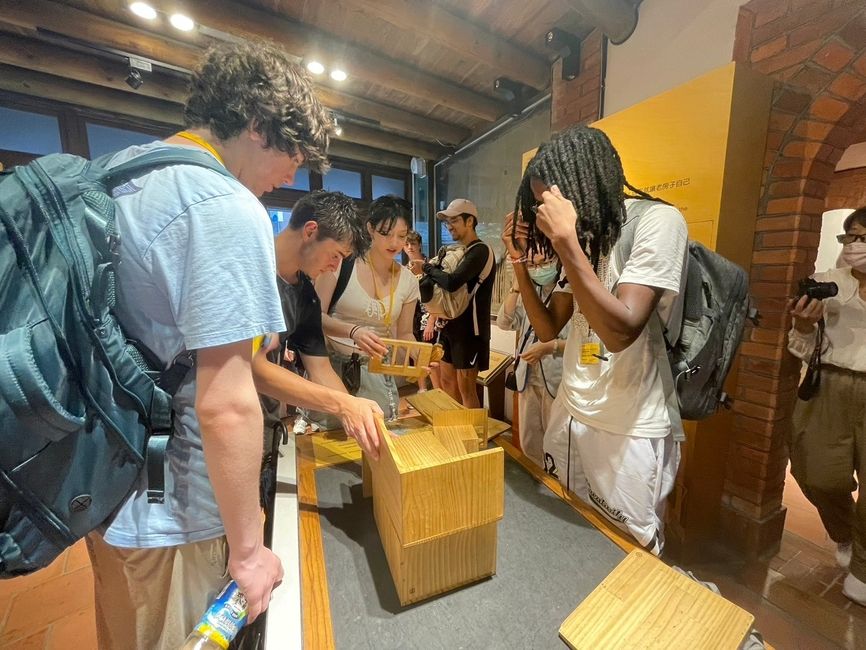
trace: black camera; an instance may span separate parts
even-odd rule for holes
[[[836,296],[838,292],[838,285],[834,282],[820,282],[810,278],[806,278],[799,281],[797,297],[807,296],[809,299],[820,300]]]

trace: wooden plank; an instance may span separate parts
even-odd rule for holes
[[[488,523],[403,549],[400,579],[402,595],[400,604],[407,605],[450,591],[492,575],[496,572],[497,522]]]
[[[428,421],[432,423],[432,418],[437,412],[457,409],[464,409],[463,405],[458,402],[451,397],[444,391],[440,389],[435,389],[408,396],[407,401]]]
[[[738,649],[754,623],[754,616],[665,564],[657,558],[641,550],[635,550],[630,553],[574,611],[560,627],[560,636],[575,650],[596,650],[626,648],[664,648],[690,650],[697,648]]]
[[[296,438],[299,511],[300,557],[302,595],[303,632],[304,647],[328,650],[335,647],[330,608],[328,586],[318,509],[317,492],[315,477],[315,458],[311,440],[305,435]]]
[[[404,545],[408,545],[500,519],[503,515],[504,495],[504,456],[501,449],[489,449],[446,462],[401,473],[402,493],[402,523],[401,540]]]

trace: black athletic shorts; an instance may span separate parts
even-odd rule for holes
[[[489,366],[489,355],[490,345],[489,336],[475,336],[473,331],[471,318],[468,323],[461,316],[445,325],[440,334],[439,342],[444,348],[443,361],[450,363],[457,369],[470,369],[475,368],[480,371],[487,370]]]

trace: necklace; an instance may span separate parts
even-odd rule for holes
[[[186,139],[204,148],[214,156],[221,165],[226,166],[222,158],[213,146],[202,137],[187,131],[181,131],[176,134],[176,136]]]
[[[384,301],[384,296],[380,299],[376,275],[376,271],[368,254],[366,261],[370,270],[373,284],[374,294],[374,302],[378,304],[379,308],[377,317],[381,318],[389,336],[391,333],[392,315],[396,288],[396,264],[392,261],[390,266],[391,272],[389,291],[389,303],[386,311]],[[368,309],[368,316],[373,317],[372,310]]]

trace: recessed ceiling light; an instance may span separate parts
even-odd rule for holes
[[[156,10],[151,6],[144,2],[134,2],[129,5],[129,9],[136,15],[147,20],[152,20],[156,18],[157,14]]]
[[[333,69],[330,73],[330,77],[336,81],[343,81],[347,79],[347,73],[340,69]]]
[[[306,65],[307,70],[311,73],[317,75],[324,73],[326,67],[321,63],[314,60],[310,60]]]
[[[170,16],[170,23],[177,29],[183,31],[190,31],[194,29],[195,25],[194,21],[189,17],[183,14],[175,13]]]

